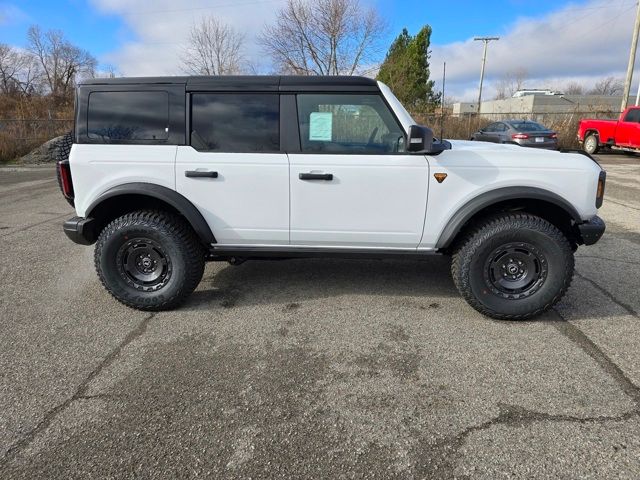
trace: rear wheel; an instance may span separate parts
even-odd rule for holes
[[[598,152],[599,146],[599,140],[597,134],[591,133],[585,137],[584,141],[583,146],[584,151],[589,154],[594,154]]]
[[[95,264],[98,275],[105,288],[121,303],[136,309],[153,311],[174,308],[184,301],[193,291],[201,280],[204,271],[205,255],[204,249],[189,224],[180,216],[166,212],[156,211],[137,211],[125,215],[114,220],[102,230],[97,242],[95,252]]]
[[[453,256],[452,274],[455,285],[468,303],[478,311],[493,318],[511,320],[524,320],[535,316],[549,309],[564,295],[572,280],[574,268],[574,259],[571,245],[562,232],[544,219],[528,214],[504,214],[486,220],[480,224],[469,235]]]

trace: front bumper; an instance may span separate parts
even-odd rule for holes
[[[74,217],[64,222],[63,226],[63,230],[69,239],[78,244],[85,245],[90,245],[96,242],[97,237],[95,229],[95,220],[92,218]]]
[[[599,216],[595,216],[589,221],[578,225],[579,232],[582,239],[584,245],[592,245],[599,241],[605,231],[606,227],[605,223]]]

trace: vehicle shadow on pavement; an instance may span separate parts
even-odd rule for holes
[[[236,304],[255,305],[297,302],[301,300],[325,299],[345,295],[440,297],[459,297],[450,275],[450,258],[434,257],[422,260],[395,260],[296,259],[271,261],[249,261],[238,266],[218,264],[208,267],[199,289],[192,294],[182,309],[209,307],[219,305],[228,309]]]

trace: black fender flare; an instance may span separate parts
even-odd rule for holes
[[[583,223],[580,215],[573,205],[558,194],[536,187],[503,187],[480,194],[469,201],[455,212],[450,218],[437,241],[436,246],[437,250],[449,247],[464,225],[477,213],[483,209],[495,204],[505,201],[510,200],[524,199],[529,200],[542,200],[553,204],[561,208],[570,215],[573,220],[578,224]]]
[[[106,191],[94,200],[86,210],[86,217],[89,218],[95,209],[97,207],[106,200],[115,197],[127,195],[141,195],[157,199],[170,205],[182,215],[186,218],[202,242],[208,245],[216,242],[213,232],[197,207],[182,195],[174,190],[160,185],[148,183],[134,182],[115,186]]]

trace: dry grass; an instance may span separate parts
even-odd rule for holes
[[[71,129],[73,114],[73,104],[71,100],[57,101],[50,97],[17,97],[0,95],[0,163],[12,161],[28,153],[41,144]]]

